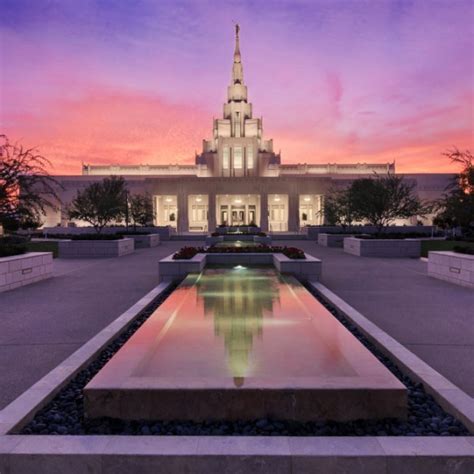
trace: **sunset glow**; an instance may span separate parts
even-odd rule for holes
[[[398,172],[445,172],[455,169],[441,154],[450,146],[473,150],[473,99],[473,1],[353,1],[264,2],[215,2],[60,0],[0,0],[1,16],[0,132],[27,146],[35,146],[53,162],[55,174],[80,174],[81,162],[100,164],[148,164],[193,163],[195,151],[200,151],[203,138],[210,138],[213,117],[220,116],[231,72],[234,21],[241,24],[241,46],[244,75],[255,117],[263,116],[266,138],[273,138],[275,151],[281,150],[283,163],[374,162],[396,161]]]

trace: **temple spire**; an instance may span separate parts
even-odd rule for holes
[[[236,24],[235,29],[235,42],[234,59],[234,63],[240,63],[241,61],[240,49],[239,40],[239,34],[240,28],[239,24]]]
[[[236,23],[235,30],[235,46],[233,62],[232,75],[232,84],[243,84],[243,70],[241,58],[239,39],[240,26]]]

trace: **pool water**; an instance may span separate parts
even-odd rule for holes
[[[374,416],[397,416],[404,413],[406,402],[405,388],[341,323],[292,276],[279,274],[273,267],[245,267],[238,265],[230,268],[207,268],[200,274],[190,274],[149,318],[91,381],[84,389],[86,416],[107,416],[132,419],[249,419],[268,415],[300,420],[325,418],[346,420]]]

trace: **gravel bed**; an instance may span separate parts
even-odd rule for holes
[[[21,434],[74,435],[94,434],[135,435],[180,435],[287,436],[466,436],[470,434],[462,423],[444,411],[430,395],[426,393],[422,385],[414,382],[400,371],[397,366],[362,335],[358,329],[321,298],[311,287],[307,289],[380,360],[408,388],[408,420],[389,419],[379,420],[361,420],[350,422],[297,422],[271,419],[245,420],[232,422],[226,421],[195,422],[189,421],[124,421],[107,418],[86,421],[83,416],[83,388],[165,299],[173,291],[174,287],[157,297],[120,336],[106,348],[100,354],[87,368],[83,370],[45,407],[36,414],[35,418],[21,430]]]

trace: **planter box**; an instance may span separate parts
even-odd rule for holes
[[[428,275],[432,277],[447,281],[459,285],[474,289],[474,255],[463,254],[450,251],[430,251],[428,254]]]
[[[328,247],[337,247],[342,248],[344,245],[344,239],[353,236],[349,234],[335,234],[323,233],[319,233],[317,237],[317,244]]]
[[[169,281],[184,278],[189,273],[201,273],[205,266],[206,262],[206,254],[202,253],[199,253],[191,259],[187,260],[174,260],[172,254],[159,261],[158,266],[159,281]]]
[[[306,259],[290,259],[284,255],[276,252],[273,256],[273,262],[276,269],[281,273],[288,273],[293,275],[299,279],[305,281],[319,281],[322,269],[322,261],[312,256],[305,253]]]
[[[290,259],[282,254],[278,253],[200,253],[188,260],[173,260],[173,254],[159,261],[158,265],[159,281],[166,281],[183,278],[189,273],[200,273],[207,264],[222,265],[272,265],[281,273],[288,273],[293,275],[301,280],[318,281],[321,274],[322,261],[307,254],[305,259]]]
[[[20,287],[52,277],[53,257],[52,252],[30,252],[24,254],[13,256],[0,258],[0,292],[11,290]]]
[[[346,237],[344,240],[344,251],[350,254],[363,257],[401,258],[418,258],[421,254],[421,239],[361,239],[353,237]]]
[[[125,239],[111,240],[63,240],[58,243],[58,254],[60,258],[97,258],[118,257],[133,253],[135,249],[134,243],[134,239],[130,238],[123,238]]]
[[[128,235],[126,236],[134,240],[134,248],[148,248],[155,247],[160,245],[160,234],[150,234],[142,235],[138,234],[136,235]]]

